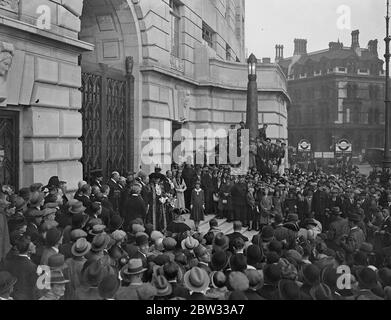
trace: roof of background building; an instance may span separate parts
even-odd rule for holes
[[[350,47],[346,47],[338,41],[333,44],[340,45],[340,48],[330,48],[316,51],[305,54],[290,57],[283,59],[281,59],[278,63],[286,73],[287,70],[291,71],[294,65],[304,65],[311,61],[315,62],[315,63],[319,62],[323,59],[330,60],[344,60],[350,58],[357,59],[361,61],[365,61],[372,60],[382,61],[376,54],[372,53],[369,49],[365,48],[361,48],[353,49]]]

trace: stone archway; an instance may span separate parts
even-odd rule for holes
[[[91,169],[101,168],[107,176],[110,171],[117,170],[123,174],[138,167],[140,143],[136,138],[140,136],[142,112],[141,108],[142,92],[142,80],[139,68],[142,63],[142,43],[139,22],[134,5],[131,1],[119,0],[85,0],[81,20],[80,40],[94,44],[95,50],[82,55],[81,60],[83,87],[83,112],[83,156],[84,172],[86,176]]]

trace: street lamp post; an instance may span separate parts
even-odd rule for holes
[[[384,152],[383,167],[384,171],[391,169],[391,164],[390,141],[390,107],[389,84],[389,75],[390,69],[389,71],[390,57],[390,42],[391,40],[389,32],[389,23],[390,19],[389,10],[389,0],[387,0],[387,5],[386,28],[386,36],[385,40],[386,46],[386,52],[384,56],[386,61],[386,68],[385,91],[385,139]]]
[[[258,135],[258,98],[257,79],[257,75],[256,71],[257,67],[257,59],[254,54],[251,54],[248,59],[248,82],[247,99],[246,126],[249,131],[250,141],[256,139]]]

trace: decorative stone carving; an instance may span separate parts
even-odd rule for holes
[[[189,121],[190,115],[190,98],[191,94],[189,90],[180,89],[179,92],[178,98],[179,100],[179,112],[180,122],[185,122]]]
[[[0,103],[4,102],[7,98],[7,78],[8,72],[11,66],[14,54],[14,45],[6,42],[0,42]]]
[[[183,60],[172,55],[170,57],[170,62],[171,68],[176,70],[182,73],[184,72],[184,64]]]
[[[0,9],[6,9],[17,12],[18,10],[18,6],[19,0],[0,0]]]
[[[132,56],[128,56],[127,58],[126,56],[126,62],[125,60],[126,66],[126,74],[128,75],[132,75],[133,73],[134,62],[134,58]]]

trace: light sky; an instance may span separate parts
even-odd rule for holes
[[[386,0],[245,0],[246,8],[246,45],[249,55],[252,51],[258,58],[269,57],[274,61],[275,55],[275,44],[284,44],[284,57],[289,57],[293,55],[295,38],[308,39],[307,52],[327,49],[329,42],[340,40],[346,47],[351,45],[351,31],[360,29],[360,46],[366,48],[369,40],[378,39],[379,43],[378,49],[379,58],[383,59],[385,48],[385,30]],[[343,4],[351,9],[351,24],[350,29],[342,29],[337,26],[337,22],[342,20],[341,15],[336,12]]]

